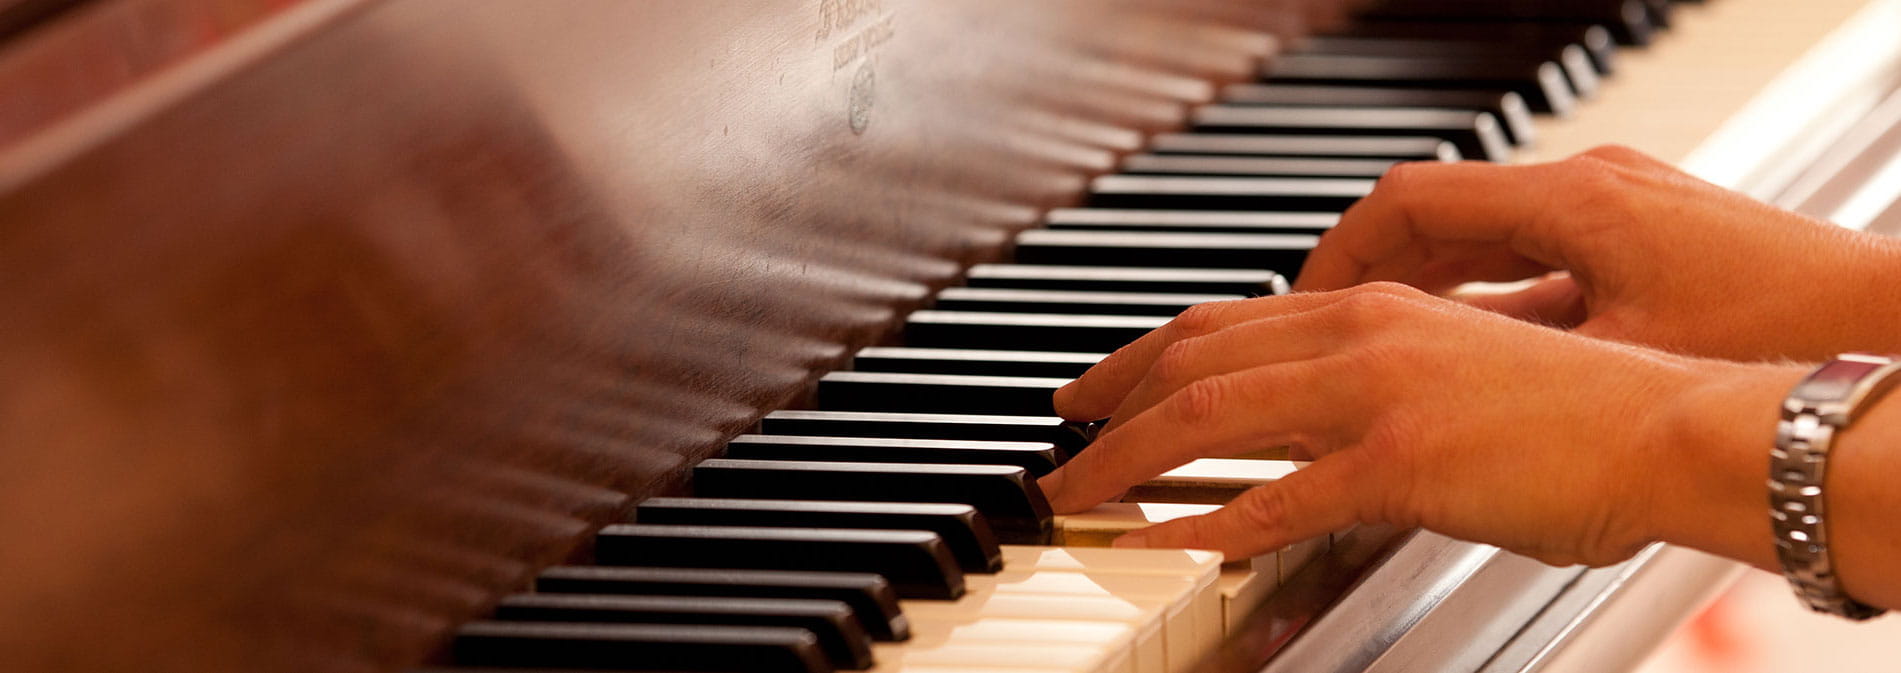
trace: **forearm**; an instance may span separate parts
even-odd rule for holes
[[[1775,435],[1780,403],[1811,367],[1713,364],[1705,383],[1685,392],[1672,410],[1655,420],[1663,426],[1659,450],[1665,452],[1658,484],[1657,534],[1664,541],[1705,550],[1775,572],[1782,570],[1775,554],[1767,503],[1768,454]],[[1835,440],[1824,485],[1831,554],[1849,595],[1871,604],[1901,608],[1901,490],[1893,486],[1901,471],[1901,397],[1879,401]]]

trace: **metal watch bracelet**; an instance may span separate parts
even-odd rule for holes
[[[1836,436],[1851,424],[1867,406],[1901,381],[1901,362],[1892,357],[1850,352],[1822,365],[1793,388],[1783,405],[1771,459],[1768,485],[1771,520],[1780,563],[1797,596],[1812,610],[1856,620],[1868,619],[1885,612],[1846,596],[1830,556],[1824,489],[1827,461]]]

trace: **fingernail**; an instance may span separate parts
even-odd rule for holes
[[[1116,538],[1112,541],[1111,546],[1117,548],[1148,548],[1147,534],[1142,531],[1133,531],[1124,534]]]

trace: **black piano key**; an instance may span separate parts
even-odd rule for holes
[[[834,670],[812,633],[800,628],[733,626],[669,626],[638,624],[607,624],[476,621],[459,628],[451,645],[451,656],[458,665],[492,667],[576,668],[595,670],[685,671],[768,673],[830,673]]]
[[[1349,106],[1319,107],[1295,107],[1215,104],[1197,107],[1191,114],[1191,122],[1197,130],[1215,133],[1255,133],[1297,135],[1428,136],[1442,138],[1453,143],[1465,158],[1505,161],[1511,157],[1510,142],[1497,118],[1486,112],[1450,109]]]
[[[594,553],[597,564],[666,567],[736,568],[774,570],[829,570],[878,573],[886,577],[900,597],[953,600],[964,593],[963,573],[941,538],[932,532],[913,530],[861,530],[804,528],[617,524],[604,527],[596,536]],[[785,480],[809,477],[781,467],[767,478],[754,481]],[[721,461],[731,463],[770,463],[776,465],[853,465],[849,463],[758,461]],[[699,493],[708,497],[785,497],[764,491],[744,495]],[[708,470],[717,483],[722,477],[719,468]],[[702,475],[699,465],[695,467],[696,480]]]
[[[1051,378],[1075,378],[1102,359],[1104,353],[1071,353],[1044,351],[1016,351],[895,347],[867,347],[856,354],[849,369],[857,371]],[[782,433],[787,434],[833,434],[829,433]],[[985,437],[960,437],[979,440]]]
[[[1676,2],[1693,1],[1699,2],[1702,0],[1644,0],[1645,6],[1654,25],[1659,28],[1667,28],[1671,26],[1672,22],[1673,9],[1672,5]]]
[[[993,344],[1009,344],[1017,349],[1075,352],[1111,352],[1167,322],[1166,318],[1147,316],[1091,316],[1085,315],[939,311],[915,311],[906,320],[903,338],[907,344],[920,347],[977,348]],[[980,413],[1048,414],[1048,407],[990,404],[981,408],[952,410]],[[1023,384],[1032,387],[1041,384]]]
[[[915,412],[946,412],[1018,415],[1054,415],[1051,399],[1053,391],[1071,380],[1062,378],[928,374],[883,372],[835,371],[821,376],[817,389],[817,407],[828,410]]]
[[[1344,35],[1368,37],[1389,37],[1419,39],[1452,40],[1541,45],[1548,47],[1575,45],[1582,47],[1600,75],[1610,75],[1614,70],[1617,44],[1610,30],[1601,25],[1585,22],[1424,21],[1382,20],[1375,18],[1361,18],[1351,23]]]
[[[874,573],[597,566],[558,566],[546,569],[536,578],[534,590],[546,593],[571,593],[836,600],[851,606],[861,624],[875,640],[900,641],[910,638],[910,625],[900,608],[896,593],[884,577]]]
[[[973,287],[1006,287],[1032,289],[1066,289],[1082,291],[1116,291],[1244,294],[1258,296],[1284,294],[1289,291],[1289,281],[1277,271],[1258,269],[1191,269],[1148,267],[1115,267],[1003,264],[978,264],[966,273],[966,284]],[[1151,211],[1163,216],[1170,211]]]
[[[1050,210],[1045,219],[1046,226],[1053,230],[1094,230],[1199,233],[1263,233],[1319,235],[1336,225],[1340,217],[1337,213],[1173,210],[1085,208],[1059,208]],[[1187,160],[1220,159],[1224,157],[1156,157]],[[1248,291],[1251,296],[1261,294],[1257,289]]]
[[[941,310],[1049,313],[1074,313],[1104,315],[1132,315],[1173,316],[1196,304],[1246,298],[1242,295],[1106,292],[955,287],[941,290],[933,306]]]
[[[818,460],[860,462],[943,463],[1011,465],[1021,467],[1040,477],[1052,471],[1063,462],[1064,456],[1053,443],[1035,442],[901,438],[887,437],[839,437],[759,434],[738,436],[728,443],[726,457],[765,460]],[[893,374],[898,377],[935,375]]]
[[[1465,22],[1596,24],[1605,26],[1619,43],[1634,45],[1650,44],[1659,26],[1655,18],[1660,14],[1646,0],[1388,0],[1361,14],[1366,18],[1423,21],[1450,21]]]
[[[1488,40],[1460,40],[1318,36],[1302,40],[1297,50],[1301,53],[1419,58],[1449,57],[1495,59],[1536,59],[1556,63],[1563,68],[1574,92],[1581,98],[1592,98],[1599,86],[1599,74],[1588,52],[1579,44],[1546,44]]]
[[[710,459],[693,467],[694,494],[701,497],[961,503],[973,506],[986,517],[1000,542],[1007,544],[1048,544],[1052,521],[1048,502],[1027,471],[1017,467],[994,465],[867,463]],[[891,578],[895,586],[904,587],[896,578]]]
[[[1262,177],[1319,177],[1378,178],[1397,162],[1389,160],[1328,159],[1292,157],[1220,156],[1137,154],[1124,157],[1121,163],[1121,173],[1143,175],[1257,176]]]
[[[1269,84],[1340,85],[1405,88],[1462,89],[1505,89],[1519,94],[1534,111],[1563,116],[1575,110],[1576,100],[1562,67],[1547,61],[1498,61],[1476,58],[1421,58],[1308,54],[1278,55],[1267,69],[1265,79]]]
[[[1048,442],[1061,450],[1060,459],[1064,461],[1087,445],[1088,439],[1058,416],[1038,416],[896,412],[826,411],[787,410],[771,412],[761,420],[761,432],[766,434],[846,437],[878,437],[1028,442]]]
[[[1256,234],[1100,231],[1040,229],[1021,232],[1015,242],[1015,257],[1018,262],[1029,264],[1097,266],[1135,265],[1195,268],[1236,268],[1269,269],[1290,274],[1297,272],[1319,237],[1305,234]]]
[[[866,669],[872,665],[871,639],[848,606],[842,602],[823,600],[567,594],[520,594],[504,598],[496,607],[494,619],[500,621],[639,624],[691,626],[746,626],[800,628],[811,632],[834,667],[842,669]]]
[[[1506,133],[1516,145],[1528,145],[1536,138],[1531,109],[1518,94],[1507,90],[1419,89],[1343,86],[1319,86],[1248,84],[1230,84],[1222,89],[1221,100],[1228,104],[1310,107],[1355,106],[1381,106],[1462,109],[1487,112],[1499,119]]]
[[[1150,138],[1147,149],[1158,154],[1255,155],[1281,157],[1348,158],[1370,158],[1410,161],[1428,160],[1457,161],[1462,158],[1455,145],[1443,139],[1432,137],[1394,137],[1360,136],[1356,137],[1189,133],[1163,133]]]
[[[638,522],[683,525],[749,526],[776,526],[902,530],[927,530],[938,534],[966,573],[995,573],[1002,569],[1002,555],[995,536],[986,519],[970,505],[956,503],[912,503],[696,498],[650,498],[638,504],[635,515]]]

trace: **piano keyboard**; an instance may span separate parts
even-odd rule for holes
[[[1125,500],[1076,515],[1053,516],[1034,480],[1086,448],[1086,435],[1052,415],[1050,393],[1111,351],[1196,303],[1282,293],[1321,234],[1395,161],[1509,158],[1535,140],[1531,115],[1568,115],[1612,76],[1617,44],[1646,44],[1671,21],[1667,0],[1566,0],[1533,4],[1506,0],[1409,0],[1390,3],[1344,34],[1316,39],[1272,60],[1259,83],[1233,85],[1191,115],[1189,131],[1157,135],[1117,173],[1092,180],[1086,206],[1051,210],[1045,227],[1017,235],[1014,262],[979,265],[904,323],[901,345],[863,349],[850,367],[819,379],[815,408],[777,411],[694,471],[691,497],[650,499],[638,505],[631,522],[600,531],[591,564],[549,568],[530,592],[504,599],[491,618],[461,627],[449,651],[455,666],[802,673],[829,671],[1183,673],[1234,631],[1252,609],[1330,545],[1323,537],[1252,559],[1224,559],[1211,551],[1106,549],[1117,535],[1158,522],[1208,512],[1241,491],[1285,475],[1298,464],[1268,457],[1196,461],[1131,490]]]

